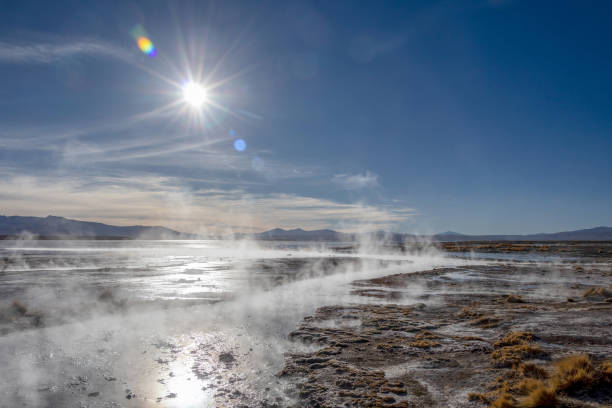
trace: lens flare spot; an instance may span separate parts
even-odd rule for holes
[[[207,101],[207,91],[202,85],[192,81],[186,83],[183,87],[183,95],[186,102],[193,107],[198,108]]]
[[[245,150],[246,148],[246,142],[242,139],[236,139],[234,142],[234,147],[237,151],[241,152]]]
[[[138,37],[137,40],[137,44],[140,50],[147,55],[153,57],[156,55],[156,50],[153,44],[149,38],[145,37]]]
[[[130,35],[135,41],[139,49],[145,54],[151,57],[156,57],[156,49],[154,45],[150,39],[146,31],[142,25],[138,24],[133,27],[130,31]]]

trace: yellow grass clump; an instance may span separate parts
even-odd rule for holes
[[[439,342],[428,340],[424,339],[426,340],[421,340],[408,343],[408,345],[412,347],[423,348],[427,348],[439,346],[440,344]]]
[[[531,378],[527,378],[522,380],[512,388],[520,394],[525,395],[526,395],[533,391],[533,390],[538,388],[542,383],[541,381],[536,379]]]
[[[612,360],[607,360],[602,363],[601,374],[602,379],[605,383],[612,384]]]
[[[583,297],[588,298],[607,298],[612,297],[612,290],[609,289],[604,287],[597,287],[595,288],[590,288],[586,290],[583,294]]]
[[[517,406],[517,401],[510,393],[504,392],[493,402],[492,401],[491,408],[516,408]]]
[[[472,392],[468,394],[468,400],[471,401],[476,401],[484,403],[489,403],[490,401],[489,397],[485,394],[473,392]]]
[[[568,357],[558,361],[554,364],[555,368],[555,373],[552,379],[553,386],[559,391],[570,392],[593,385],[596,379],[596,374],[589,355],[577,355]]]
[[[524,303],[524,301],[520,295],[516,295],[510,294],[511,295],[506,295],[505,298],[504,297],[506,303]]]
[[[534,384],[533,387],[526,397],[521,399],[518,406],[520,408],[551,408],[556,406],[558,401],[557,396],[555,390],[547,386],[543,383],[541,381],[537,381],[538,384]]]
[[[521,331],[515,331],[507,334],[499,340],[494,343],[495,350],[491,353],[491,357],[499,366],[513,366],[517,365],[526,358],[534,357],[542,353],[542,351],[539,346],[532,344],[535,339],[533,333]]]
[[[483,313],[476,310],[473,308],[465,307],[459,312],[458,312],[456,316],[462,318],[470,318],[472,319],[477,318],[483,315]]]
[[[492,360],[493,358],[499,366],[513,366],[519,364],[522,360],[540,355],[543,352],[539,346],[530,344],[521,344],[519,345],[507,346],[499,348],[491,353]]]
[[[516,332],[511,332],[507,334],[495,343],[494,344],[495,347],[511,346],[534,342],[535,338],[534,334],[530,332],[520,331],[514,331]]]
[[[427,339],[435,339],[440,338],[440,336],[432,332],[427,330],[424,330],[414,336],[414,338],[418,340]]]
[[[540,379],[544,379],[548,378],[548,372],[543,368],[533,363],[522,363],[518,368],[520,373],[525,377],[530,378]]]
[[[499,326],[502,320],[501,318],[494,316],[482,316],[471,321],[470,324],[481,328],[491,328]]]
[[[605,360],[598,364],[593,362],[587,354],[566,357],[551,364],[550,371],[540,366],[530,363],[524,363],[515,367],[508,377],[509,381],[505,381],[502,377],[498,378],[497,383],[493,386],[495,390],[486,394],[470,393],[467,398],[472,401],[479,401],[490,405],[490,408],[550,408],[557,407],[559,403],[559,395],[572,395],[577,391],[596,392],[601,389],[608,389],[612,383],[612,360]],[[503,347],[517,347],[516,345]]]
[[[513,387],[512,391],[522,396],[516,397],[505,387],[496,399],[490,405],[491,408],[550,408],[555,407],[558,401],[556,391],[539,380],[527,379],[522,381],[517,385]],[[471,400],[477,400],[476,398]]]

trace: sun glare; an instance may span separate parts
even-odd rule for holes
[[[202,85],[195,82],[187,82],[183,87],[183,92],[184,100],[190,105],[195,108],[201,107],[203,103],[205,103],[207,99],[207,91]]]

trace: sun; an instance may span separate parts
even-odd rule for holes
[[[190,81],[183,85],[183,96],[185,101],[191,106],[195,108],[201,107],[207,100],[207,91],[201,84],[194,82]]]

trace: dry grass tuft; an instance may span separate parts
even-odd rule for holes
[[[490,402],[490,398],[485,394],[472,392],[468,394],[468,400],[471,401],[476,401],[481,402],[487,404]]]
[[[540,379],[544,379],[548,378],[548,372],[543,368],[533,363],[523,363],[518,367],[518,371],[525,377],[530,378]]]
[[[552,408],[556,406],[558,402],[556,392],[553,388],[548,387],[540,381],[538,381],[538,384],[534,384],[533,387],[527,396],[520,401],[518,407],[523,408]]]
[[[457,317],[462,318],[466,318],[474,319],[482,316],[484,314],[483,313],[476,310],[474,308],[464,307],[461,311],[456,314]]]
[[[526,396],[517,398],[505,389],[490,406],[492,408],[552,408],[556,406],[558,402],[556,391],[545,384],[541,381],[537,380],[524,380],[519,386],[517,391]],[[487,402],[474,396],[473,401],[478,401]]]
[[[531,378],[527,378],[520,381],[517,385],[513,387],[513,390],[522,395],[526,395],[530,393],[537,388],[542,385],[542,382],[539,380]]]
[[[495,347],[511,346],[529,343],[533,342],[536,339],[534,334],[530,332],[520,331],[514,331],[516,332],[511,332],[507,334],[495,343],[494,344]]]
[[[510,393],[504,392],[493,402],[492,401],[491,408],[516,408],[516,405],[517,401]]]
[[[471,321],[470,324],[481,328],[491,328],[499,326],[502,320],[501,318],[494,316],[482,316]]]
[[[491,358],[496,361],[497,365],[505,367],[514,366],[520,363],[525,359],[535,357],[542,354],[542,350],[539,346],[530,344],[522,344],[518,345],[501,347],[491,353]]]
[[[512,294],[505,296],[504,299],[506,303],[524,303],[524,301],[520,295],[513,295]]]
[[[558,390],[563,392],[570,393],[576,390],[591,387],[596,381],[596,374],[589,355],[577,355],[568,357],[558,361],[554,364],[555,372],[552,382],[553,386]]]
[[[412,347],[423,348],[429,348],[433,347],[440,346],[440,343],[435,341],[427,340],[418,340],[420,341],[416,341],[408,343],[408,346]]]
[[[533,333],[521,331],[515,331],[507,334],[498,341],[494,343],[495,350],[491,353],[491,358],[496,361],[496,364],[500,366],[516,366],[523,360],[526,358],[535,357],[543,353],[539,346],[531,344],[535,339]]]
[[[610,384],[612,384],[612,360],[607,360],[602,363],[601,372],[601,377],[603,382]]]
[[[436,339],[440,338],[440,336],[432,332],[427,330],[424,330],[414,336],[414,338],[418,340],[429,339]]]
[[[469,341],[477,341],[486,342],[488,341],[482,338],[483,337],[475,336],[463,336],[459,335],[459,336],[456,335],[451,337],[458,340]]]
[[[612,297],[612,290],[609,289],[604,287],[595,287],[597,288],[592,288],[588,289],[583,293],[583,297],[588,298],[607,298]]]
[[[468,394],[468,400],[491,404],[490,408],[547,408],[558,407],[561,399],[574,395],[581,395],[585,392],[590,395],[598,395],[601,391],[609,390],[612,383],[612,360],[605,360],[599,363],[593,362],[587,354],[570,356],[556,361],[547,369],[532,363],[525,363],[518,365],[514,365],[515,369],[506,373],[506,377],[499,377],[494,383],[488,386],[494,390],[486,394],[472,393]],[[524,343],[518,345],[504,346],[494,352],[517,347],[531,346]],[[523,339],[528,338],[522,335]]]

